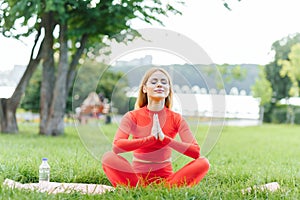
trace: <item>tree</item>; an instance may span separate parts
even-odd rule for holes
[[[128,87],[128,80],[123,78],[123,73],[119,72],[114,72],[109,70],[104,73],[102,78],[99,82],[96,91],[99,93],[103,93],[105,97],[107,97],[110,102],[111,102],[113,107],[118,109],[118,113],[123,114],[128,111],[128,107],[127,103],[129,100],[126,95],[125,90],[126,87]]]
[[[42,49],[44,48],[37,48],[38,41],[41,34],[41,30],[42,29],[38,28],[30,56],[29,62],[23,76],[20,81],[15,90],[11,98],[7,99],[0,99],[0,112],[1,128],[1,132],[8,133],[16,133],[18,132],[18,128],[16,118],[16,110],[20,102],[22,96],[25,91],[27,85],[33,73],[37,67],[41,59],[42,55]],[[0,17],[1,15],[0,22],[0,27],[2,23],[3,25],[2,21],[4,18],[1,12],[0,13]],[[6,33],[6,31],[1,29],[0,29],[2,33]],[[36,48],[38,52],[36,56],[35,56],[34,52],[35,54]],[[0,8],[2,8],[3,4],[4,3],[0,3]],[[43,47],[43,45],[40,46]]]
[[[119,113],[123,113],[126,108],[126,102],[128,101],[124,91],[128,84],[127,79],[123,78],[123,72],[115,72],[111,70],[105,70],[109,67],[102,63],[97,63],[96,61],[86,60],[83,65],[82,65],[74,84],[70,94],[68,103],[69,107],[69,110],[75,110],[70,108],[80,107],[85,98],[87,97],[90,92],[94,91],[98,94],[102,93],[104,97],[108,99],[109,102],[113,103],[114,107],[118,108]],[[99,76],[93,76],[93,74],[102,74]],[[128,104],[127,109],[128,111]]]
[[[265,66],[265,71],[267,75],[267,78],[270,82],[272,86],[273,93],[272,100],[269,106],[271,107],[268,110],[268,115],[272,114],[273,110],[276,106],[277,101],[282,100],[280,99],[286,98],[286,99],[290,97],[289,91],[292,86],[292,82],[291,81],[287,76],[283,77],[279,74],[282,68],[278,61],[281,60],[286,60],[288,59],[288,55],[290,52],[293,45],[300,42],[300,35],[298,32],[297,34],[289,35],[279,40],[274,42],[272,45],[272,50],[274,53],[274,60]]]
[[[288,55],[290,52],[293,45],[300,42],[300,35],[299,33],[294,35],[290,35],[281,39],[277,41],[272,44],[272,49],[275,53],[274,59],[271,63],[267,64],[265,70],[266,70],[267,78],[271,83],[273,91],[273,97],[275,101],[275,102],[283,98],[289,97],[289,92],[292,85],[292,84],[291,80],[287,77],[281,77],[280,73],[282,66],[277,62],[280,60],[286,60],[288,59]]]
[[[225,83],[225,85],[229,83],[230,83],[234,80],[244,80],[247,74],[247,70],[246,69],[242,69],[240,65],[232,66],[231,66],[228,64],[225,64],[216,66],[219,73],[220,72],[222,78],[221,79],[215,78],[217,90],[218,89],[223,89]],[[214,69],[210,67],[208,67],[207,70],[205,70],[208,75],[213,75],[214,73]]]
[[[300,43],[297,43],[291,47],[291,51],[288,55],[288,59],[284,60],[280,59],[279,61],[278,59],[278,64],[282,66],[280,73],[281,77],[287,77],[291,80],[292,85],[289,91],[289,95],[292,96],[299,96],[299,92],[300,72]],[[290,121],[291,124],[294,124],[295,116],[294,110],[292,106],[288,103],[288,107],[286,108],[288,109],[287,116],[287,123]],[[288,98],[286,98],[287,102],[288,102]]]
[[[21,97],[24,92],[29,80],[40,61],[42,61],[43,68],[40,101],[41,106],[40,111],[41,120],[40,125],[40,134],[47,135],[61,135],[64,131],[64,124],[63,119],[65,112],[67,95],[75,77],[79,61],[83,54],[90,54],[98,50],[103,43],[104,39],[114,38],[121,43],[130,34],[134,36],[139,34],[130,28],[130,20],[134,18],[139,18],[149,23],[157,22],[163,24],[158,18],[159,15],[167,15],[170,13],[181,14],[173,5],[156,0],[150,2],[146,0],[137,0],[133,1],[127,0],[121,1],[107,0],[101,1],[97,0],[85,1],[70,0],[66,1],[52,0],[48,0],[44,1],[38,0],[33,1],[29,0],[15,1],[17,0],[2,0],[0,3],[0,31],[4,36],[18,38],[27,37],[32,34],[36,34],[36,39],[33,46],[29,64],[25,73],[12,97],[8,100],[2,99],[0,103],[2,108],[1,121],[1,126],[2,132],[18,132],[18,129],[15,117],[16,109],[20,102]],[[174,4],[183,3],[179,1],[174,1]],[[36,56],[34,52],[38,52]]]
[[[289,95],[292,96],[299,96],[299,91],[300,71],[300,43],[297,43],[291,47],[291,51],[288,55],[288,59],[284,60],[280,59],[279,61],[278,59],[278,64],[282,67],[280,71],[281,78],[282,77],[288,77],[292,83],[292,87],[290,88]]]
[[[263,121],[264,111],[264,106],[270,103],[272,98],[273,92],[272,87],[270,81],[267,80],[267,77],[264,69],[261,65],[260,68],[259,75],[255,82],[255,84],[251,87],[251,91],[252,91],[254,97],[260,98],[260,116],[261,122]]]

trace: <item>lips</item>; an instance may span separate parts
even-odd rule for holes
[[[159,93],[164,92],[164,89],[158,88],[159,89],[154,89],[154,92],[158,92]]]

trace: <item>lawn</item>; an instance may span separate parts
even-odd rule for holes
[[[211,164],[210,171],[200,184],[192,188],[179,188],[167,189],[157,185],[141,188],[128,189],[120,187],[113,192],[108,192],[101,195],[85,195],[77,193],[51,195],[29,191],[12,189],[2,186],[2,182],[7,178],[24,183],[38,182],[38,168],[42,157],[48,157],[51,168],[51,182],[72,182],[106,184],[110,185],[102,170],[100,160],[102,154],[111,148],[111,142],[117,126],[115,124],[107,125],[92,123],[88,126],[77,127],[67,126],[65,135],[57,137],[44,137],[37,134],[38,126],[33,124],[20,124],[20,133],[16,135],[0,134],[0,199],[177,199],[286,199],[300,199],[300,192],[298,187],[300,182],[300,126],[280,125],[272,125],[266,124],[254,127],[224,127],[220,138],[214,149],[207,156]],[[278,182],[281,187],[276,192],[254,190],[247,194],[242,194],[241,190],[246,188],[264,184],[270,182]],[[192,125],[200,144],[209,127],[202,125],[197,128]],[[174,165],[175,171],[183,166],[189,159],[174,153],[175,160]]]

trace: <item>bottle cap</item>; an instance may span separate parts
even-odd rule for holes
[[[49,159],[46,158],[42,158],[42,161],[47,161]]]

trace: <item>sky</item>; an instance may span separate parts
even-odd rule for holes
[[[300,27],[299,23],[300,15],[299,9],[300,5],[300,0],[242,0],[239,2],[236,0],[227,0],[231,8],[231,12],[223,6],[223,0],[187,0],[185,6],[178,8],[182,10],[183,15],[171,15],[167,18],[163,18],[165,27],[158,25],[149,25],[138,20],[132,21],[132,26],[137,29],[150,28],[161,28],[177,32],[185,36],[203,48],[214,63],[221,64],[259,64],[263,65],[272,61],[273,57],[271,50],[272,43],[286,36],[300,32]],[[32,43],[32,38],[28,41],[19,42],[13,39],[6,39],[0,35],[0,70],[11,68],[16,64],[27,65]],[[179,64],[185,61],[183,59],[171,53],[158,51],[152,52],[140,50],[139,52],[132,53],[119,58],[121,60],[132,59],[132,57],[142,57],[146,54],[153,54],[153,62],[160,64]]]

